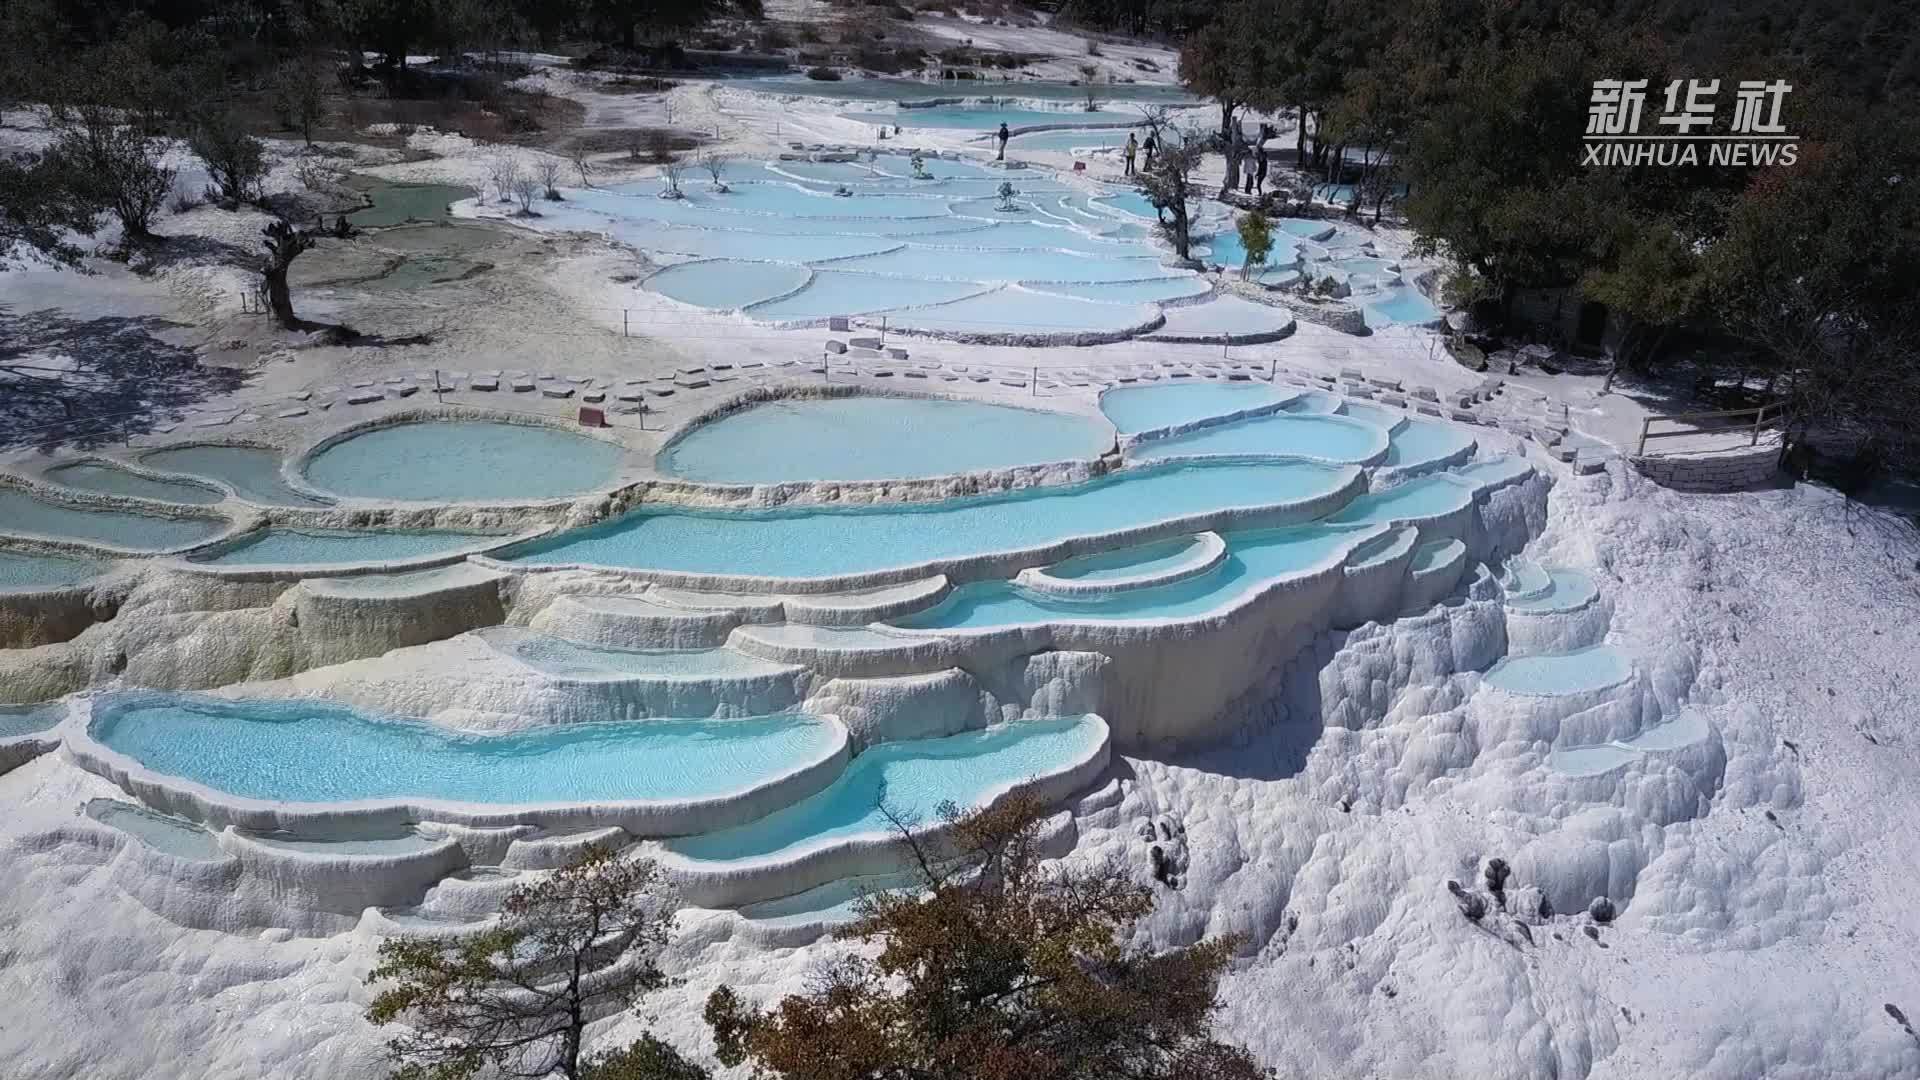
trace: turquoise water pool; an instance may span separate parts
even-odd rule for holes
[[[1419,574],[1433,572],[1453,561],[1465,552],[1465,545],[1457,539],[1449,539],[1423,543],[1416,547],[1409,567],[1410,573]]]
[[[169,517],[120,511],[85,509],[39,499],[19,489],[0,487],[0,532],[50,539],[89,542],[140,552],[154,552],[182,548],[207,541],[227,530],[229,524],[222,519],[201,517]],[[15,572],[25,574],[28,569],[26,562],[15,563]]]
[[[1362,463],[1386,449],[1386,433],[1377,427],[1346,417],[1279,413],[1203,428],[1162,439],[1155,439],[1134,444],[1127,453],[1136,460],[1149,461],[1192,456],[1237,455],[1302,456],[1345,463]]]
[[[0,706],[0,738],[11,738],[35,733],[49,729],[61,721],[66,714],[65,706],[55,703],[48,703],[28,706],[12,705]]]
[[[669,850],[700,863],[785,857],[838,841],[891,834],[895,830],[880,808],[924,825],[937,824],[939,805],[950,801],[964,810],[981,804],[1001,789],[1036,775],[1053,772],[1096,751],[1105,737],[1104,724],[1090,717],[1064,717],[1017,723],[943,738],[884,743],[862,753],[832,785],[817,794],[744,826],[666,842]]]
[[[432,421],[397,425],[363,432],[327,446],[306,463],[306,479],[319,489],[357,498],[406,501],[504,501],[569,497],[610,485],[626,452],[617,444],[544,426],[476,421]]]
[[[55,555],[46,555],[0,549],[0,592],[21,591],[56,588],[76,584],[104,573],[109,564],[84,559]]]
[[[1471,449],[1477,442],[1470,431],[1457,425],[1419,420],[1409,420],[1392,434],[1384,464],[1388,466],[1407,467],[1428,464]]]
[[[1063,152],[1087,148],[1120,148],[1125,146],[1130,128],[1093,128],[1083,130],[1034,132],[1017,136],[1009,140],[1008,152],[1027,151]]]
[[[1380,492],[1370,492],[1358,497],[1326,520],[1334,524],[1365,524],[1417,520],[1436,517],[1465,508],[1472,502],[1473,488],[1442,473],[1426,475]]]
[[[493,804],[698,799],[744,791],[826,757],[840,742],[835,726],[810,716],[791,715],[717,721],[656,719],[559,725],[506,735],[463,735],[416,721],[377,717],[337,705],[311,701],[233,701],[184,695],[136,694],[98,704],[89,730],[101,743],[153,770],[245,798],[298,802],[329,802],[410,798]]]
[[[732,79],[716,82],[717,86],[778,95],[797,95],[837,100],[906,102],[956,98],[975,100],[998,99],[1026,99],[1083,103],[1087,89],[1070,82],[1041,80],[961,79],[924,80],[901,78],[849,78],[824,82],[797,75]],[[1099,85],[1095,90],[1102,101],[1134,101],[1176,105],[1196,105],[1202,102],[1180,86],[1167,84],[1115,83]]]
[[[1544,589],[1523,599],[1508,599],[1507,606],[1513,610],[1539,614],[1579,610],[1597,598],[1598,589],[1591,577],[1579,571],[1570,569],[1553,569],[1548,572],[1548,582]]]
[[[362,227],[388,227],[412,222],[445,220],[449,215],[448,210],[450,203],[473,197],[475,193],[471,188],[449,185],[423,184],[396,184],[373,179],[359,184],[372,201],[372,205],[347,215],[353,223]]]
[[[1000,289],[921,310],[899,311],[887,316],[890,326],[926,331],[942,331],[961,335],[1009,332],[1061,336],[1078,331],[1112,333],[1146,327],[1157,319],[1158,309],[1150,305],[1117,303],[1059,296],[1007,286]]]
[[[759,404],[699,426],[661,452],[656,462],[662,472],[687,479],[719,484],[761,484],[806,481],[857,481],[930,477],[1024,465],[1096,458],[1112,446],[1111,436],[1099,422],[1070,414],[1042,412],[976,402],[863,396],[819,399],[788,399]]]
[[[985,291],[991,286],[973,282],[928,280],[917,278],[821,270],[814,272],[810,283],[794,295],[754,305],[748,311],[753,317],[773,321],[820,320],[839,315],[872,315],[914,305],[950,303]]]
[[[491,646],[546,674],[567,678],[599,679],[654,678],[679,679],[734,679],[775,675],[794,669],[725,648],[691,649],[626,649],[584,644],[557,637],[502,627],[480,632]]]
[[[1228,549],[1227,559],[1212,571],[1176,582],[1083,597],[1067,598],[1033,591],[1007,581],[976,582],[960,587],[932,609],[894,621],[897,627],[927,630],[976,630],[1047,623],[1180,619],[1209,614],[1248,595],[1271,580],[1317,565],[1360,543],[1365,530],[1309,527],[1222,534]]]
[[[1356,401],[1347,401],[1341,405],[1339,413],[1391,432],[1410,421],[1406,414],[1398,410]]]
[[[1020,283],[1026,288],[1035,291],[1108,303],[1147,303],[1203,296],[1212,290],[1212,284],[1205,278],[1197,274],[1185,277],[1157,278],[1132,282],[1113,282],[1094,285],[1063,282],[1028,281]]]
[[[1127,227],[1130,191],[1095,200],[1039,169],[1011,175],[967,162],[925,158],[926,176],[916,177],[907,157],[884,155],[852,162],[795,161],[731,166],[726,193],[697,182],[682,185],[683,198],[662,200],[656,180],[570,194],[566,203],[545,206],[536,227],[559,231],[597,231],[644,250],[690,256],[703,261],[666,268],[643,282],[642,287],[688,305],[779,323],[823,320],[836,316],[885,316],[890,324],[933,333],[1031,334],[1051,338],[1070,332],[1134,333],[1156,322],[1158,299],[1202,295],[1208,286],[1189,271],[1162,265],[1163,253],[1140,227]],[[1003,208],[998,188],[1007,182],[1015,189],[1012,206]],[[1032,282],[1049,296],[1012,287]],[[1084,113],[1052,114],[1084,119]]]
[[[1649,728],[1632,738],[1591,746],[1556,749],[1548,754],[1548,764],[1559,772],[1574,776],[1598,775],[1627,764],[1651,752],[1679,749],[1702,742],[1711,737],[1711,727],[1705,717],[1691,709],[1684,709],[1672,718]]]
[[[1631,677],[1633,670],[1630,660],[1615,649],[1602,645],[1566,653],[1509,657],[1494,665],[1484,676],[1488,684],[1516,694],[1539,696],[1559,696],[1593,691],[1616,685]]]
[[[1181,567],[1192,560],[1205,543],[1201,536],[1195,535],[1070,558],[1046,568],[1047,575],[1059,579],[1090,582],[1107,581],[1147,576]]]
[[[212,486],[190,482],[151,478],[114,466],[96,463],[83,462],[55,467],[46,472],[46,480],[75,489],[192,505],[214,505],[226,499],[225,493]]]
[[[1424,325],[1441,319],[1440,311],[1416,289],[1402,284],[1365,297],[1356,297],[1356,301],[1363,303],[1363,315],[1368,326],[1373,327],[1408,324]]]
[[[154,451],[141,456],[140,463],[152,469],[209,478],[225,483],[244,499],[265,505],[302,507],[331,505],[328,501],[305,494],[286,485],[281,472],[282,457],[277,451],[242,446],[200,445]]]
[[[732,310],[771,300],[798,290],[811,280],[811,273],[806,267],[779,263],[742,261],[735,259],[717,259],[671,266],[647,278],[646,288],[690,305],[719,310]]]
[[[1131,470],[1082,484],[929,504],[866,508],[793,510],[756,513],[640,511],[599,525],[528,543],[499,557],[525,565],[593,564],[633,569],[796,578],[861,574],[1000,551],[1035,549],[1075,537],[1096,535],[1235,508],[1293,502],[1337,491],[1349,481],[1350,470],[1300,462],[1266,464],[1198,463]]]
[[[1256,383],[1183,382],[1150,386],[1125,386],[1105,391],[1100,398],[1100,409],[1123,435],[1177,426],[1212,417],[1281,402],[1287,395],[1269,385]]]
[[[96,798],[85,803],[84,812],[89,819],[132,836],[156,851],[193,861],[222,861],[232,857],[219,847],[212,833],[193,822],[152,811],[138,805],[112,799]]]
[[[251,532],[208,552],[190,557],[191,562],[226,567],[277,565],[326,566],[409,561],[483,547],[500,539],[499,535],[459,532],[429,531],[373,531],[272,527]]]
[[[841,118],[879,126],[950,130],[959,129],[977,129],[983,136],[994,132],[1004,122],[1011,131],[1046,126],[1109,128],[1143,124],[1141,114],[1102,110],[1090,112],[1080,108],[1055,110],[980,104],[976,105],[937,105],[842,113]]]

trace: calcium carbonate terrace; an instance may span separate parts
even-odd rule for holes
[[[1188,340],[1276,340],[1294,327],[1288,309],[1221,294],[1209,277],[1171,262],[1166,244],[1154,237],[1154,211],[1135,191],[1066,178],[1041,168],[1000,169],[965,160],[895,153],[830,154],[726,166],[724,189],[703,181],[649,181],[575,192],[546,208],[532,228],[596,232],[639,249],[664,266],[643,281],[643,289],[692,308],[784,326],[818,326],[841,317],[861,317],[894,330],[992,342],[1091,343],[1152,332]],[[1404,283],[1399,264],[1375,256],[1373,237],[1352,227],[1317,221],[1286,221],[1264,282],[1332,278],[1350,288],[1370,325],[1432,322],[1439,314]],[[1068,127],[1133,122],[1134,117],[1062,110],[1020,110],[932,107],[900,110],[901,121],[937,127]],[[1242,259],[1225,205],[1195,201],[1196,256],[1236,270]]]
[[[0,732],[0,768],[56,745],[139,801],[95,800],[86,818],[163,854],[193,860],[336,859],[341,874],[375,856],[397,861],[379,896],[399,920],[420,919],[418,886],[465,865],[450,829],[528,825],[541,837],[608,836],[658,855],[700,904],[746,908],[900,870],[881,808],[930,823],[939,803],[978,804],[1019,789],[1056,801],[1089,788],[1116,750],[1220,740],[1228,704],[1280,662],[1249,644],[1420,613],[1449,597],[1504,595],[1518,653],[1485,674],[1490,691],[1584,702],[1632,685],[1634,664],[1604,645],[1592,578],[1511,559],[1546,491],[1525,459],[1482,448],[1474,430],[1320,392],[1225,382],[1115,387],[1085,415],[927,397],[746,397],[698,417],[661,446],[652,469],[666,487],[595,523],[533,535],[535,519],[496,514],[494,531],[344,522],[332,499],[359,515],[386,506],[563,507],[633,482],[632,451],[613,440],[467,415],[350,426],[297,451],[204,446],[49,466],[36,487],[0,488],[25,545],[0,551],[0,590],[12,605],[161,568],[276,588],[317,665],[294,690],[220,697],[126,689],[11,721]],[[745,485],[882,485],[933,482],[921,501],[755,506]],[[1661,736],[1605,729],[1554,759],[1570,775],[1609,770],[1665,747]],[[1018,696],[1033,663],[1046,664],[1073,713]],[[301,516],[234,534],[249,505]],[[1008,488],[939,497],[986,476],[1018,478]],[[533,838],[493,858],[547,860]],[[1112,667],[1097,681],[1076,657],[1105,652]],[[1473,566],[1506,558],[1504,576]],[[830,713],[855,705],[852,728]]]

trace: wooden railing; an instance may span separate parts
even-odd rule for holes
[[[1645,456],[1648,440],[1655,439],[1706,434],[1716,434],[1739,430],[1750,430],[1749,446],[1757,445],[1761,432],[1771,426],[1779,424],[1785,417],[1787,404],[1783,401],[1777,401],[1760,406],[1738,409],[1643,417],[1636,456]],[[1651,431],[1651,425],[1657,422],[1665,422],[1685,424],[1703,420],[1727,420],[1725,424],[1711,428],[1692,427],[1683,430],[1663,431]],[[1732,422],[1735,418],[1742,418],[1739,423]]]

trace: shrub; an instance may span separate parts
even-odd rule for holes
[[[842,77],[838,71],[830,67],[822,66],[815,66],[807,70],[806,74],[809,79],[820,81],[839,81]]]
[[[203,161],[222,198],[235,204],[258,196],[260,185],[267,172],[264,143],[244,131],[234,117],[225,113],[217,113],[201,118],[188,138],[189,149]]]

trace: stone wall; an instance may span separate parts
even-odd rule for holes
[[[1629,462],[1640,474],[1668,488],[1685,492],[1720,493],[1748,490],[1769,483],[1778,470],[1781,448],[1778,442],[1763,444],[1738,451],[1710,454],[1628,457]]]

